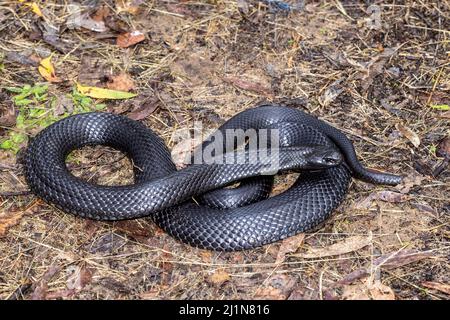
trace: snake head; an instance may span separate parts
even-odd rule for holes
[[[295,171],[312,170],[322,170],[336,166],[342,163],[343,157],[341,153],[335,148],[331,146],[317,145],[304,145],[302,146],[298,146],[284,147],[280,148],[279,158],[280,160],[277,166],[273,166],[279,171],[287,171],[291,170]]]
[[[304,169],[314,170],[317,169],[325,169],[329,168],[334,167],[342,163],[343,157],[341,153],[335,148],[328,146],[315,146],[311,148],[311,152],[305,156],[306,164]]]

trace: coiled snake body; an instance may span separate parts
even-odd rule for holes
[[[395,175],[368,171],[358,162],[352,143],[343,133],[322,121],[297,109],[274,105],[263,105],[240,113],[223,124],[218,130],[223,133],[228,129],[279,129],[278,170],[301,170],[301,175],[289,189],[278,195],[268,198],[273,182],[273,176],[264,175],[268,170],[268,163],[263,161],[250,161],[234,164],[193,164],[177,172],[168,150],[161,139],[142,124],[122,116],[105,113],[89,113],[72,116],[59,121],[45,129],[34,138],[27,149],[24,160],[25,175],[30,188],[35,194],[65,211],[83,217],[101,220],[118,220],[150,216],[155,223],[177,239],[198,247],[216,250],[230,251],[254,248],[312,229],[326,220],[334,209],[342,202],[352,176],[374,183],[395,185],[401,181],[401,177]],[[66,156],[73,150],[83,145],[107,145],[122,151],[131,157],[135,166],[135,184],[124,186],[102,186],[91,184],[73,176],[68,170],[65,163]],[[221,188],[240,180],[241,185],[233,189]],[[258,152],[244,151],[246,159],[258,156]],[[205,141],[201,150],[213,143]]]

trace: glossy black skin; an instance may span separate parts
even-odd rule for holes
[[[248,249],[264,245],[313,228],[325,221],[344,198],[352,175],[360,179],[374,183],[395,185],[402,180],[399,176],[368,171],[358,161],[352,144],[343,133],[323,122],[299,110],[275,105],[266,105],[244,111],[224,123],[218,130],[222,131],[231,128],[249,129],[276,128],[280,130],[280,170],[306,170],[287,191],[267,199],[274,181],[272,176],[259,176],[266,171],[266,164],[261,163],[222,165],[218,164],[207,165],[197,164],[177,171],[162,140],[142,124],[122,116],[104,113],[90,113],[72,116],[53,124],[36,136],[30,144],[25,155],[25,173],[28,184],[35,194],[65,211],[83,217],[101,220],[131,219],[149,216],[162,228],[179,240],[201,248],[226,251]],[[69,152],[82,146],[95,144],[107,145],[125,152],[132,158],[135,168],[135,185],[110,187],[94,185],[74,177],[66,168],[65,158]],[[232,189],[218,189],[236,181],[241,181],[240,187]],[[205,142],[203,148],[212,142]]]

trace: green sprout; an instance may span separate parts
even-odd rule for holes
[[[33,86],[27,84],[22,87],[8,87],[7,90],[13,94],[12,99],[15,106],[18,110],[18,114],[16,118],[16,124],[15,128],[10,130],[7,137],[0,142],[0,149],[9,150],[16,153],[20,150],[21,146],[27,142],[28,136],[31,132],[35,132],[50,125],[55,122],[70,115],[80,113],[103,110],[106,106],[105,104],[97,104],[90,98],[80,93],[74,88],[70,94],[67,94],[67,98],[72,101],[73,106],[72,110],[65,110],[62,115],[55,115],[54,111],[56,106],[57,100],[55,96],[49,96],[48,89],[48,85],[37,84]]]

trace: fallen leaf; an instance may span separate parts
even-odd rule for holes
[[[267,87],[261,83],[249,81],[250,80],[243,79],[240,77],[227,76],[229,77],[224,77],[222,78],[224,82],[231,84],[239,88],[240,89],[250,91],[269,96],[273,94],[271,88]]]
[[[37,208],[40,203],[40,201],[38,200],[33,202],[30,206],[21,211],[17,211],[7,212],[0,213],[0,237],[1,237],[5,236],[9,228],[17,224],[23,216],[30,214],[35,213]]]
[[[146,118],[155,111],[158,107],[158,100],[159,99],[156,98],[152,99],[148,99],[145,101],[135,109],[130,112],[127,116],[132,119],[137,121],[142,120]]]
[[[374,267],[387,270],[393,269],[425,259],[433,257],[432,253],[428,251],[421,251],[404,250],[392,253],[386,254],[379,257],[374,260],[372,265],[366,268],[362,268],[354,271],[345,276],[342,280],[339,281],[335,284],[348,284],[353,282],[359,279],[369,276],[371,272],[373,272]]]
[[[300,246],[304,243],[305,236],[306,235],[302,233],[295,236],[287,238],[281,243],[277,256],[275,264],[280,264],[284,262],[288,253],[293,253],[297,251]]]
[[[441,157],[448,158],[450,159],[450,137],[446,136],[448,137],[446,137],[440,141],[436,151],[436,154]]]
[[[400,133],[405,137],[416,147],[418,147],[419,146],[421,142],[419,137],[413,130],[408,127],[398,123],[395,126]]]
[[[38,68],[39,73],[41,74],[43,78],[50,82],[60,82],[61,80],[56,76],[55,71],[55,70],[52,63],[51,62],[52,55],[50,55],[50,56],[41,60],[39,65]]]
[[[446,284],[438,282],[423,282],[422,284],[423,286],[428,288],[437,290],[449,295],[450,295],[450,284]]]
[[[230,274],[224,270],[218,270],[212,274],[209,279],[211,283],[218,285],[221,285],[227,281],[229,281],[231,278]]]
[[[98,284],[102,285],[105,288],[112,291],[112,292],[119,293],[128,294],[133,291],[132,290],[129,286],[111,277],[104,277],[98,280]]]
[[[185,55],[180,57],[170,65],[170,71],[172,76],[176,78],[180,78],[187,82],[191,85],[199,85],[205,81],[213,79],[214,77],[215,64],[210,60],[209,55],[205,52],[190,52]]]
[[[54,300],[64,298],[68,298],[73,296],[76,292],[75,290],[71,289],[63,289],[61,290],[47,292],[46,297],[47,300]]]
[[[142,221],[134,220],[126,220],[122,221],[115,222],[113,226],[128,236],[136,240],[141,242],[145,242],[149,237],[153,236],[153,232],[149,225]]]
[[[135,85],[133,80],[128,73],[121,73],[121,74],[109,77],[108,81],[106,85],[108,89],[123,91],[128,92],[134,89]]]
[[[87,249],[92,253],[99,255],[104,255],[113,253],[123,246],[127,241],[127,240],[122,237],[124,236],[120,236],[112,232],[109,232],[104,234],[97,238],[89,244],[86,245]]]
[[[265,281],[264,285],[257,289],[253,298],[260,300],[286,300],[289,296],[293,290],[297,283],[296,279],[290,275],[284,274],[275,274]]]
[[[370,208],[372,204],[373,201],[378,200],[379,200],[392,203],[398,203],[406,201],[410,199],[410,197],[402,193],[395,192],[391,191],[377,191],[379,192],[374,192],[362,200],[354,204],[353,207],[355,209],[362,210],[366,210]]]
[[[41,279],[33,284],[33,292],[31,298],[33,300],[43,300],[47,298],[48,282],[61,270],[61,266],[51,265],[41,278]]]
[[[370,244],[372,240],[371,236],[353,236],[347,238],[343,241],[336,243],[324,248],[313,248],[309,249],[307,253],[295,254],[291,256],[305,258],[318,258],[339,255],[349,253],[360,249]]]
[[[13,52],[10,52],[6,53],[5,59],[9,61],[19,63],[23,65],[38,66],[39,66],[39,61],[36,61],[32,56],[21,54],[22,53],[11,51]]]
[[[107,17],[111,15],[111,11],[109,7],[105,5],[101,5],[95,12],[91,17],[92,19],[93,20],[97,22],[104,22]]]
[[[384,255],[374,260],[374,266],[381,267],[385,269],[393,269],[425,259],[433,257],[432,253],[428,251],[416,252],[418,251],[403,250],[405,251],[401,251],[389,254]]]
[[[395,300],[395,294],[391,288],[379,282],[375,284],[364,284],[348,285],[344,287],[343,291],[342,298],[346,300]]]
[[[421,212],[427,212],[432,214],[436,214],[437,213],[435,209],[429,205],[428,204],[412,203],[412,204],[415,208]]]
[[[340,85],[340,83],[344,80],[340,79],[331,84],[325,91],[321,97],[319,97],[319,102],[321,105],[326,107],[330,105],[344,90]]]
[[[141,0],[116,0],[116,9],[117,13],[126,12],[135,15],[137,14],[139,10],[139,6],[145,1]]]
[[[66,285],[69,290],[73,290],[78,291],[85,287],[85,286],[91,282],[92,278],[92,273],[85,265],[81,266],[77,265],[72,265],[67,268],[67,272],[70,274],[66,282]]]
[[[446,111],[446,112],[439,114],[438,117],[445,119],[450,119],[450,111]]]
[[[69,7],[71,14],[66,20],[66,24],[69,29],[77,29],[82,28],[99,33],[107,31],[108,29],[106,26],[104,21],[98,18],[102,15],[99,14],[96,18],[98,20],[94,20],[89,14],[89,12],[81,13],[82,9],[80,5],[73,4]]]
[[[128,32],[119,35],[116,40],[116,44],[120,47],[122,48],[126,48],[136,44],[145,40],[145,35],[140,31],[134,30],[136,31]]]
[[[16,119],[17,117],[15,109],[11,107],[6,110],[6,111],[0,118],[0,126],[5,127],[12,127],[16,125]]]
[[[425,176],[418,174],[411,174],[405,177],[404,177],[401,183],[394,188],[398,190],[398,191],[404,194],[405,194],[409,193],[411,189],[415,186],[420,186],[422,183],[426,178]]]
[[[137,94],[126,92],[96,87],[84,86],[78,83],[77,84],[77,90],[81,93],[85,95],[93,98],[102,99],[127,99],[135,97]]]
[[[37,4],[37,3],[24,0],[19,0],[19,2],[26,6],[30,7],[33,13],[40,17],[44,17],[43,16],[42,12]]]
[[[380,282],[368,287],[368,289],[370,294],[373,300],[395,300],[395,295],[393,289],[386,285],[384,285]]]
[[[363,71],[366,74],[362,78],[361,82],[363,90],[367,90],[371,85],[375,77],[382,73],[384,69],[384,66],[389,59],[394,55],[398,48],[385,48],[382,53],[373,58],[366,66]]]
[[[16,225],[20,221],[24,214],[24,212],[22,211],[18,211],[14,212],[6,212],[0,213],[0,237],[1,237],[5,236],[9,228]]]

